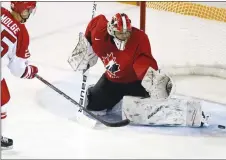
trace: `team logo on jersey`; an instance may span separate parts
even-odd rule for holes
[[[102,60],[106,69],[107,69],[107,73],[113,78],[117,78],[116,73],[120,71],[120,66],[116,61],[116,57],[113,56],[113,53],[110,53],[109,55],[108,53],[106,57],[102,57]]]

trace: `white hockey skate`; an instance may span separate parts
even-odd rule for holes
[[[204,126],[208,127],[209,126],[208,121],[210,117],[210,115],[209,114],[205,114],[202,110],[202,117],[204,118],[202,118],[200,127],[206,127]]]
[[[1,149],[3,150],[12,149],[13,147],[13,140],[9,138],[1,136]]]

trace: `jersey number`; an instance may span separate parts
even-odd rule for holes
[[[1,57],[2,57],[8,52],[9,46],[6,42],[3,41],[3,38],[6,38],[13,43],[17,42],[16,41],[16,38],[11,35],[10,33],[5,30],[4,29],[1,33],[1,47],[3,48],[1,52]]]

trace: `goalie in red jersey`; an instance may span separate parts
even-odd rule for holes
[[[143,31],[131,26],[131,21],[127,15],[123,13],[117,13],[109,22],[104,15],[100,15],[92,19],[89,23],[86,29],[85,35],[81,34],[79,42],[68,61],[75,71],[81,71],[86,70],[96,64],[98,58],[100,58],[106,69],[106,71],[95,85],[87,90],[87,96],[88,102],[85,106],[88,110],[95,111],[105,111],[104,112],[111,109],[126,96],[147,98],[153,100],[163,100],[168,99],[172,92],[172,81],[170,77],[163,73],[159,69],[156,61],[152,54],[149,40],[147,35]],[[143,108],[143,112],[145,112],[145,108]],[[129,109],[133,108],[131,105]],[[142,121],[137,123],[143,123]]]

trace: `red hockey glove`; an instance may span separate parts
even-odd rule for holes
[[[34,78],[36,73],[38,73],[38,68],[37,67],[32,65],[28,65],[26,68],[24,73],[21,77],[21,78],[30,79]]]

